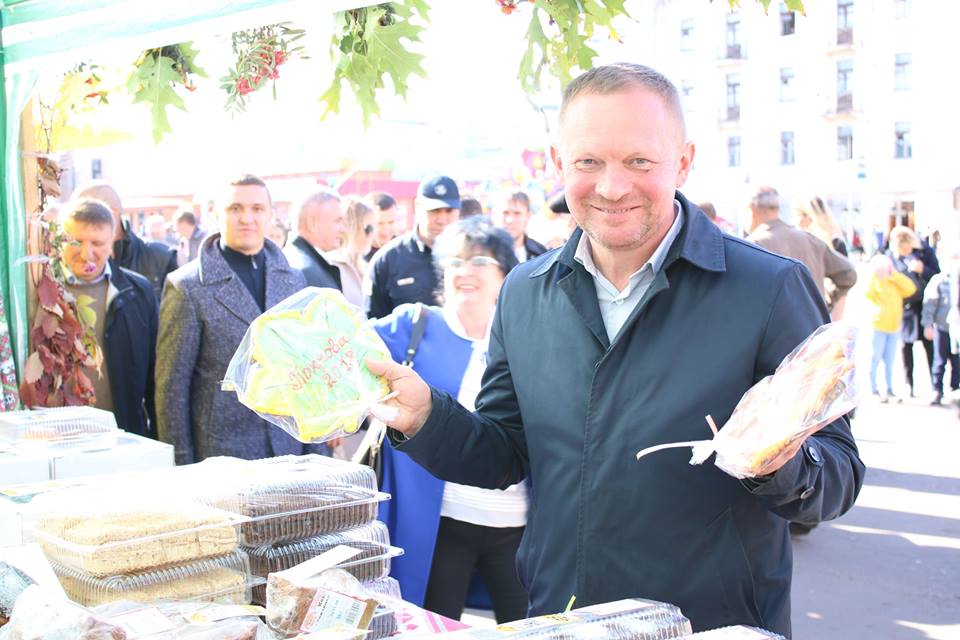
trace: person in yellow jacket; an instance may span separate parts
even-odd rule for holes
[[[873,326],[874,330],[870,371],[870,378],[872,393],[880,398],[881,402],[888,402],[891,398],[899,401],[892,391],[892,367],[898,344],[903,313],[903,301],[916,293],[918,285],[911,278],[895,270],[892,261],[885,255],[879,254],[871,260],[873,275],[865,296],[874,305]],[[881,359],[884,364],[885,371],[886,393],[881,393],[877,388],[877,372]]]

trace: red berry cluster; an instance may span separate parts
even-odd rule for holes
[[[242,75],[236,79],[237,91],[242,97],[259,88],[266,79],[276,80],[279,76],[279,66],[287,60],[287,53],[282,49],[266,45],[263,51],[259,52],[254,58],[250,69],[246,75]]]
[[[509,15],[517,8],[517,4],[519,0],[496,0],[497,4],[499,5],[501,10],[504,14]]]

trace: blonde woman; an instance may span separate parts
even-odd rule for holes
[[[364,201],[356,197],[345,197],[344,204],[346,233],[343,245],[337,252],[330,256],[331,260],[340,270],[342,291],[347,300],[361,309],[364,305],[364,295],[362,291],[362,283],[368,268],[367,255],[371,249],[373,236],[375,229],[373,208]]]
[[[798,226],[819,238],[834,250],[844,256],[848,255],[847,249],[842,229],[833,216],[827,204],[817,195],[797,207],[797,211],[799,215]]]

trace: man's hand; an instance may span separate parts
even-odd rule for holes
[[[924,328],[924,336],[928,341],[932,341],[934,338],[934,329],[932,325]]]
[[[922,275],[924,270],[924,265],[922,261],[918,259],[915,259],[910,262],[908,266],[909,270],[915,273],[915,274]]]
[[[373,415],[389,426],[409,437],[413,437],[425,423],[432,409],[432,401],[430,388],[411,368],[389,361],[367,360],[366,364],[373,374],[385,376],[392,391],[392,398],[382,405],[375,405],[370,409]]]

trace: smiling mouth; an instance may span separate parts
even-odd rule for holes
[[[591,205],[593,209],[594,209],[602,213],[613,215],[624,214],[629,212],[637,208],[637,206],[625,207],[611,208],[613,207],[603,207],[595,205]]]

